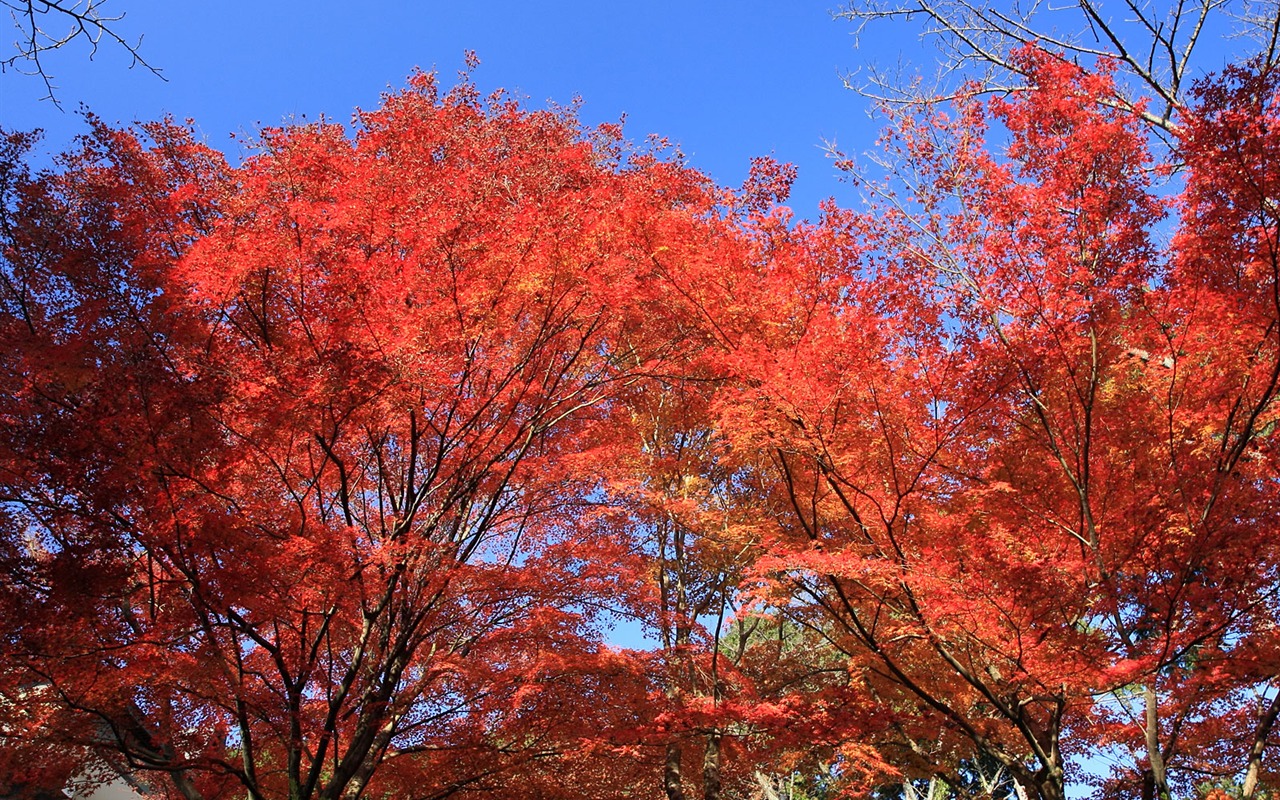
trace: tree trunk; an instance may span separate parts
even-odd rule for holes
[[[682,754],[680,746],[675,742],[671,742],[667,745],[664,769],[664,786],[666,794],[668,800],[685,800],[682,784],[681,768]]]
[[[1254,737],[1247,769],[1242,788],[1241,800],[1254,800],[1260,776],[1262,757],[1268,737],[1280,711],[1280,693],[1277,693],[1255,727]]]
[[[1159,739],[1158,697],[1152,684],[1144,686],[1145,726],[1145,736],[1148,759],[1150,766],[1149,772],[1153,785],[1154,796],[1162,800],[1169,796],[1166,772]]]
[[[703,761],[703,800],[719,800],[721,789],[721,736],[719,732],[714,731],[708,734],[706,748]]]

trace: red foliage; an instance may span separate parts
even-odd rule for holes
[[[513,797],[734,796],[800,771],[823,790],[865,791],[885,782],[943,781],[958,795],[1063,798],[1078,760],[1105,753],[1121,762],[1097,787],[1104,797],[1264,792],[1277,715],[1277,427],[1280,423],[1280,109],[1275,76],[1237,67],[1201,86],[1176,138],[1177,165],[1156,163],[1138,117],[1097,102],[1113,96],[1110,79],[1030,49],[1018,55],[1036,85],[1018,96],[896,116],[884,147],[899,168],[862,212],[829,207],[818,224],[796,224],[781,206],[794,171],[761,159],[740,193],[720,192],[680,165],[623,147],[616,125],[584,135],[568,114],[526,111],[464,85],[442,96],[429,75],[362,116],[355,135],[325,124],[266,131],[255,155],[235,168],[170,123],[124,133],[99,124],[53,173],[29,175],[21,164],[30,137],[8,136],[0,159],[0,562],[4,645],[0,665],[0,773],[22,786],[56,785],[87,759],[104,759],[185,797],[441,797],[466,790]],[[612,611],[640,617],[662,643],[648,654],[602,646],[599,623]]]
[[[166,773],[183,796],[441,796],[464,786],[486,786],[627,720],[615,718],[617,657],[601,650],[592,615],[619,593],[624,552],[586,509],[600,476],[591,452],[621,390],[660,367],[670,345],[637,326],[652,310],[652,254],[660,249],[679,259],[708,204],[702,177],[647,155],[623,163],[615,132],[585,138],[568,115],[525,112],[501,98],[483,104],[467,84],[441,97],[428,75],[362,118],[355,137],[327,123],[264,132],[257,154],[235,169],[174,125],[149,126],[150,143],[99,124],[55,174],[26,175],[15,136],[5,158],[2,388],[0,474],[5,549],[3,689],[8,705],[6,737],[32,746],[6,749],[4,772],[12,773],[34,750],[97,751],[138,771]]]
[[[1274,640],[1277,488],[1272,438],[1280,367],[1280,312],[1275,194],[1277,99],[1272,79],[1238,71],[1205,87],[1181,137],[1186,189],[1171,201],[1181,220],[1170,238],[1166,201],[1152,189],[1153,164],[1138,119],[1098,105],[1110,83],[1036,50],[1021,54],[1038,85],[1024,96],[898,118],[886,142],[901,169],[868,213],[833,212],[815,237],[812,275],[828,275],[826,292],[801,321],[785,305],[764,311],[778,336],[745,336],[728,357],[743,390],[727,401],[723,421],[738,448],[770,448],[777,480],[764,508],[779,519],[779,532],[755,567],[762,601],[827,637],[845,657],[854,685],[881,704],[892,724],[877,733],[860,719],[848,736],[876,740],[885,759],[910,774],[966,785],[978,763],[1017,782],[1030,797],[1062,798],[1071,756],[1131,750],[1135,760],[1117,776],[1128,795],[1190,788],[1208,776],[1254,772],[1274,719]],[[1008,139],[1004,157],[993,156],[985,141],[993,118]],[[813,298],[811,284],[788,293]]]

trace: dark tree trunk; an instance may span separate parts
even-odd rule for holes
[[[671,742],[667,745],[664,769],[664,787],[668,800],[685,800],[682,783],[681,767],[682,757],[682,750],[676,742]]]

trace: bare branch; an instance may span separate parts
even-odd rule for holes
[[[1259,69],[1268,69],[1280,62],[1280,5],[1274,0],[1183,0],[1159,5],[1143,0],[1075,0],[1057,8],[1037,1],[1027,4],[1015,0],[999,8],[970,0],[854,0],[835,16],[855,22],[859,35],[869,25],[891,20],[917,24],[921,36],[939,46],[943,75],[977,83],[985,89],[1006,91],[1018,88],[1026,77],[1012,53],[1026,45],[1041,48],[1088,69],[1106,60],[1118,66],[1116,96],[1103,99],[1107,105],[1136,111],[1157,133],[1168,135],[1176,131],[1178,114],[1187,103],[1187,92],[1196,77],[1221,67],[1203,52],[1202,43],[1215,35],[1234,35],[1254,42],[1239,60],[1254,60]],[[873,71],[867,93],[879,100],[918,102],[925,99],[919,88],[882,82]]]
[[[0,73],[12,70],[20,74],[39,77],[46,89],[45,98],[62,107],[56,96],[57,87],[44,59],[45,55],[79,40],[90,44],[90,61],[96,56],[99,46],[104,43],[121,48],[132,58],[130,68],[141,66],[162,80],[166,80],[159,69],[144,59],[140,52],[142,36],[135,41],[126,40],[116,26],[126,16],[123,12],[113,15],[102,10],[108,0],[0,0],[0,5],[7,9],[20,37],[14,41],[14,54],[0,60]]]

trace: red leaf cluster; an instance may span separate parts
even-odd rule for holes
[[[820,795],[919,782],[966,797],[1064,798],[1081,765],[1106,754],[1117,766],[1094,780],[1101,797],[1260,796],[1274,783],[1280,502],[1275,431],[1280,420],[1280,105],[1275,76],[1238,67],[1203,85],[1182,118],[1170,164],[1153,156],[1139,116],[1107,107],[1112,79],[1032,48],[1017,55],[1035,85],[1019,96],[896,115],[882,145],[895,174],[870,183],[871,205],[798,224],[782,206],[795,171],[760,159],[740,192],[722,192],[674,160],[624,145],[618,125],[584,133],[569,112],[531,112],[465,84],[444,93],[423,73],[348,130],[326,123],[265,131],[246,162],[234,167],[171,122],[120,132],[98,122],[55,170],[33,175],[23,164],[33,137],[9,133],[0,148],[0,382],[0,773],[10,793],[60,785],[92,763],[134,775],[150,790],[187,798],[441,798],[468,791],[512,797],[767,796],[783,783]],[[650,651],[612,650],[601,632],[618,615],[638,620],[656,643]]]

